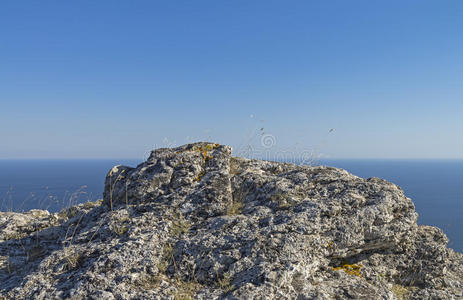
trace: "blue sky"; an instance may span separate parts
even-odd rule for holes
[[[258,144],[262,132],[274,136],[274,151],[291,149],[294,153],[313,148],[320,155],[337,158],[463,158],[463,1],[375,1],[268,1],[25,1],[7,0],[0,3],[0,158],[142,158],[151,147],[178,145],[195,140],[212,140],[238,148],[254,136],[253,143]]]

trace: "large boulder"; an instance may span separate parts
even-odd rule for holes
[[[412,202],[398,186],[378,178],[362,179],[340,169],[320,166],[313,167],[232,157],[230,147],[211,143],[197,143],[179,147],[154,150],[148,160],[135,168],[116,166],[107,174],[103,202],[82,204],[57,214],[38,212],[27,214],[0,214],[0,229],[7,228],[8,235],[0,233],[0,292],[8,297],[20,299],[98,299],[409,299],[463,299],[463,255],[446,247],[447,239],[439,228],[416,225],[417,216]],[[17,235],[15,228],[29,228],[23,235]]]

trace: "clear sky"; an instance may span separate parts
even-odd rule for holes
[[[195,1],[94,1],[32,1],[4,0],[0,3],[0,158],[142,158],[150,148],[182,144],[195,140],[210,140],[237,147],[250,142],[248,137],[262,133],[273,136],[273,149],[315,149],[320,155],[337,158],[463,158],[463,1],[392,0],[274,1],[225,0]]]

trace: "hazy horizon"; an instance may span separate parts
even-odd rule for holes
[[[399,161],[403,160],[404,161],[463,161],[463,158],[377,158],[373,157],[367,158],[332,157],[323,157],[321,158],[316,158],[315,161],[340,161],[344,160],[353,161]],[[68,158],[0,158],[0,161],[80,161],[78,160],[87,161],[93,161],[91,160],[100,161],[139,161],[140,163],[145,161],[147,157],[139,158],[122,157],[104,158],[91,158],[93,157],[85,158],[75,158],[72,157]],[[261,158],[256,158],[252,157],[251,159],[255,159],[266,160],[265,156]],[[277,160],[280,161],[285,162],[285,160]],[[291,161],[295,158],[290,158]]]

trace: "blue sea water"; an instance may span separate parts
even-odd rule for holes
[[[119,164],[135,166],[141,161],[133,160],[0,160],[0,211],[26,211],[32,209],[46,209],[55,212],[74,204],[101,199],[106,175],[113,166]]]
[[[418,223],[422,224],[438,226],[446,233],[450,240],[449,246],[463,253],[463,160],[322,160],[317,163],[342,168],[356,175],[364,178],[375,177],[380,177],[399,185],[408,197],[412,198],[419,216]],[[0,160],[0,211],[26,211],[34,208],[47,209],[55,212],[69,205],[102,198],[105,176],[111,167],[118,164],[135,166],[141,161],[135,160]]]

